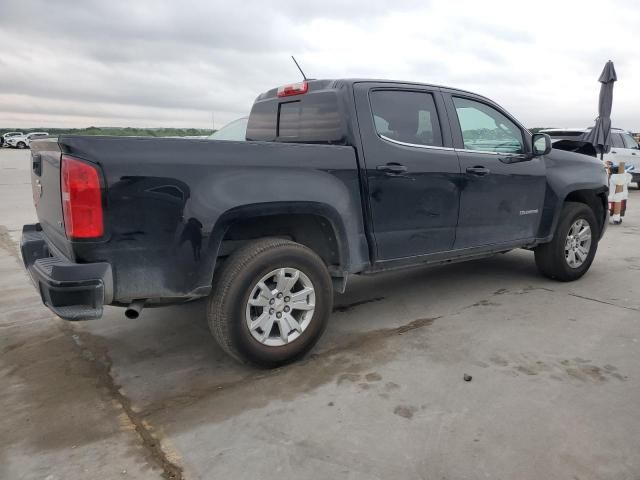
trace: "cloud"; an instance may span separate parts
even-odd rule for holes
[[[0,126],[63,125],[210,126],[213,111],[218,126],[246,114],[259,92],[300,78],[289,56],[295,54],[307,74],[317,78],[363,77],[400,79],[460,87],[492,97],[529,126],[584,126],[595,118],[599,85],[596,80],[606,60],[614,59],[619,77],[614,93],[614,125],[639,130],[640,64],[635,60],[637,44],[635,2],[631,0],[602,1],[598,9],[586,8],[584,2],[542,0],[534,4],[496,0],[477,2],[469,0],[394,1],[383,0],[303,2],[293,0],[228,2],[219,0],[171,2],[139,1],[2,0],[0,11]],[[607,10],[606,20],[597,14]]]

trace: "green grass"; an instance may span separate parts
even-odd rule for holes
[[[92,127],[85,128],[28,128],[24,129],[16,128],[0,128],[0,135],[13,131],[17,131],[27,133],[38,131],[48,132],[50,135],[55,136],[66,134],[81,135],[98,135],[121,136],[144,136],[148,137],[185,136],[207,136],[212,134],[215,130],[190,128],[186,129],[174,128],[136,128],[128,127],[124,128],[114,127]]]

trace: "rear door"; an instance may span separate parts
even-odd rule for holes
[[[542,213],[546,188],[545,164],[543,157],[530,157],[530,134],[498,106],[474,95],[452,92],[445,94],[454,141],[462,172],[460,211],[455,244],[456,249],[484,246],[530,239],[536,236]]]
[[[360,131],[363,147],[368,190],[368,199],[378,260],[389,260],[446,251],[453,247],[459,207],[459,182],[460,168],[456,153],[453,149],[443,100],[439,89],[419,86],[365,82],[354,85]]]

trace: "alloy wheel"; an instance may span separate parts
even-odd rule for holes
[[[265,346],[284,346],[296,340],[308,327],[312,319],[315,308],[315,289],[309,277],[296,268],[285,267],[274,270],[263,277],[253,287],[246,306],[245,315],[246,324],[253,338]]]

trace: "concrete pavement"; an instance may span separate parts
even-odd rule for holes
[[[634,479],[640,477],[640,337],[640,191],[633,190],[624,224],[610,227],[589,273],[580,281],[563,285],[538,276],[531,252],[517,251],[480,261],[354,278],[345,295],[337,295],[335,312],[320,344],[303,362],[270,372],[239,366],[225,356],[210,337],[204,316],[204,302],[144,311],[139,320],[125,320],[122,309],[108,307],[103,320],[71,324],[58,320],[43,306],[22,270],[15,245],[22,224],[35,221],[30,192],[28,152],[0,150],[0,406],[0,479],[144,478],[323,479],[459,479],[463,478],[534,479]]]

